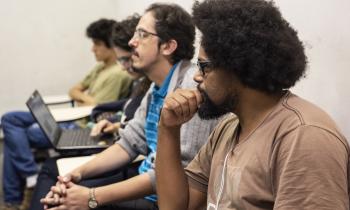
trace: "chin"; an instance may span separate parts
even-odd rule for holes
[[[132,68],[137,69],[143,69],[139,66],[141,65],[137,62],[133,62],[132,67]]]

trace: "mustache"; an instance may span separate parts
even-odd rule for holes
[[[138,52],[133,48],[131,51],[131,54],[135,56],[139,56]]]
[[[210,97],[208,95],[204,90],[204,89],[201,88],[199,83],[197,86],[197,90],[199,91],[202,96],[204,100]]]

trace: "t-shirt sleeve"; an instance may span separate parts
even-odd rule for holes
[[[271,177],[275,201],[274,210],[311,209],[335,209],[340,210],[349,208],[348,185],[348,171],[349,158],[348,147],[346,143],[334,134],[326,130],[313,126],[300,126],[280,139],[276,141],[271,158]]]
[[[207,193],[209,178],[211,166],[211,156],[210,139],[200,150],[193,160],[191,161],[185,169],[190,187],[191,187],[201,192],[206,193]]]
[[[208,139],[207,143],[202,146],[198,153],[185,169],[190,187],[191,187],[203,193],[207,193],[209,178],[211,169],[211,165],[214,152],[220,136],[220,132],[227,121],[224,121],[217,126],[210,135]]]
[[[89,74],[85,76],[85,77],[80,83],[83,87],[84,89],[88,89],[90,86],[93,80],[95,79],[99,66],[98,65],[93,69],[91,70]]]

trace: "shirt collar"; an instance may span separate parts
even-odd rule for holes
[[[159,95],[163,97],[165,97],[167,93],[168,87],[170,83],[170,81],[175,70],[178,64],[179,63],[177,63],[173,65],[165,79],[160,87],[156,86],[154,86],[154,90],[153,88],[154,93]]]

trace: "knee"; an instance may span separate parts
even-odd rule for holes
[[[32,120],[30,119],[32,118],[30,113],[29,112],[15,111],[13,112],[9,112],[4,114],[1,118],[1,123],[4,129],[5,129],[10,126],[23,126],[28,123],[31,123]]]
[[[7,112],[9,113],[5,113],[1,118],[1,123],[3,127],[4,127],[9,124],[13,122],[16,117],[15,118],[16,113],[14,112]]]
[[[28,127],[26,131],[26,133],[28,137],[29,138],[33,140],[37,139],[41,139],[44,134],[42,132],[40,126],[36,123],[34,123]]]

